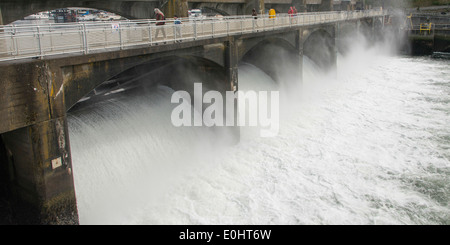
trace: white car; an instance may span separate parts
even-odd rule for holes
[[[203,16],[202,11],[199,9],[192,9],[188,11],[189,20],[191,21],[196,20],[206,19],[205,18],[205,16]]]

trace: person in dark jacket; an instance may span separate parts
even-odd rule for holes
[[[156,28],[155,41],[158,37],[158,35],[160,31],[162,32],[164,39],[166,38],[166,34],[164,28],[165,21],[165,17],[161,10],[155,7],[154,12],[156,16],[156,23],[157,27]]]
[[[255,8],[253,8],[252,11],[253,21],[254,27],[258,27],[257,20],[257,12]]]

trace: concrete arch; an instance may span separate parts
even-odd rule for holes
[[[119,87],[134,87],[133,83],[138,82],[143,86],[148,87],[159,85],[164,85],[176,90],[181,90],[186,91],[193,95],[193,83],[198,82],[203,83],[204,92],[211,90],[219,91],[224,93],[227,89],[227,84],[225,80],[225,68],[217,63],[208,59],[196,56],[170,55],[151,59],[145,62],[128,67],[124,67],[123,70],[111,68],[116,71],[107,72],[107,70],[110,65],[106,64],[103,68],[105,72],[97,71],[95,76],[91,76],[87,84],[80,86],[79,81],[74,85],[65,87],[65,94],[70,96],[66,100],[66,111],[70,110],[79,101],[85,97],[97,98]]]
[[[357,43],[360,36],[358,32],[358,23],[356,22],[342,22],[344,23],[340,23],[337,31],[337,35],[338,39],[336,41],[336,45],[338,50],[341,54],[345,54],[352,50],[352,47],[353,49],[356,41]]]
[[[319,32],[325,35],[327,35],[331,37],[334,37],[335,35],[335,26],[331,26],[331,25],[326,26],[324,25],[325,26],[320,26],[313,28],[304,29],[302,33],[302,43],[304,44],[307,39],[314,34],[315,35],[317,35],[317,32]]]
[[[238,42],[239,47],[238,60],[241,61],[248,53],[251,50],[259,45],[268,44],[266,43],[271,43],[276,45],[285,47],[287,49],[296,49],[297,45],[297,36],[299,34],[295,31],[291,32],[279,35],[280,34],[276,34],[269,36],[263,36],[263,35],[253,38],[248,38],[243,41]]]
[[[130,19],[148,19],[153,17],[154,13],[153,9],[159,5],[159,1],[131,1],[123,0],[119,1],[97,0],[90,1],[74,0],[50,1],[12,0],[0,1],[0,7],[4,24],[8,24],[29,15],[40,12],[69,7],[83,7],[109,11]]]
[[[328,31],[324,29],[318,29],[311,32],[307,35],[303,44],[303,54],[309,58],[314,62],[315,62],[317,66],[325,70],[329,70],[334,67],[336,62],[335,43],[334,35],[333,35]]]
[[[219,14],[225,16],[229,16],[230,14],[224,10],[211,7],[208,6],[204,6],[203,9],[205,9],[217,14]]]
[[[255,65],[257,67],[273,78],[277,83],[284,83],[286,72],[288,72],[295,76],[301,76],[301,58],[298,51],[295,46],[291,44],[287,39],[272,37],[271,38],[267,38],[258,42],[252,46],[245,52],[242,55],[241,61]],[[297,72],[299,74],[292,74]]]
[[[378,18],[375,18],[375,20],[373,24],[374,25],[374,29],[377,30],[382,29],[383,25],[382,19]]]

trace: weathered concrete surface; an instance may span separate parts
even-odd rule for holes
[[[303,4],[302,10],[305,9],[309,12],[320,11],[332,11],[333,9],[333,0],[303,0],[302,6]]]
[[[333,11],[333,0],[322,0],[319,8],[319,11]]]
[[[34,61],[25,63],[7,64],[0,65],[0,71],[2,75],[2,79],[0,86],[2,93],[0,97],[0,113],[2,116],[0,123],[0,133],[6,132],[31,125],[37,122],[40,122],[64,115],[65,111],[61,105],[63,96],[55,97],[56,91],[61,81],[57,79],[57,70],[50,68],[51,64],[46,62],[34,60]]]
[[[15,194],[16,201],[19,205],[12,207],[14,213],[22,214],[20,223],[25,224],[78,224],[78,219],[70,156],[67,123],[64,118],[60,118],[44,122],[3,134],[2,137],[8,150],[12,153],[13,159],[11,164],[14,166],[14,180],[12,184],[13,193]]]
[[[0,6],[0,25],[4,25],[2,11]]]
[[[439,35],[441,34],[429,35],[409,34],[408,39],[409,49],[409,53],[413,55],[430,55],[434,52],[450,52],[450,35]]]
[[[0,66],[0,72],[5,75],[0,83],[3,92],[0,97],[2,119],[0,123],[2,130],[2,139],[9,155],[8,165],[13,166],[12,187],[13,191],[20,204],[16,213],[28,213],[23,223],[40,224],[55,224],[74,223],[78,222],[75,193],[73,187],[73,181],[67,123],[65,117],[66,111],[63,102],[63,96],[57,96],[55,89],[62,81],[55,66],[43,61],[34,61],[27,63]]]

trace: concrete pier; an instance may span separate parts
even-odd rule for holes
[[[1,139],[6,149],[7,155],[7,163],[1,163],[9,167],[10,185],[16,202],[13,212],[17,214],[27,214],[22,222],[33,224],[74,224],[78,222],[71,162],[69,136],[62,95],[57,99],[55,89],[58,85],[58,79],[54,78],[54,73],[45,62],[38,61],[29,63],[4,66],[0,66],[0,71],[4,76],[0,84],[3,92],[0,98],[2,105],[0,110],[4,119],[0,122],[2,129]]]

